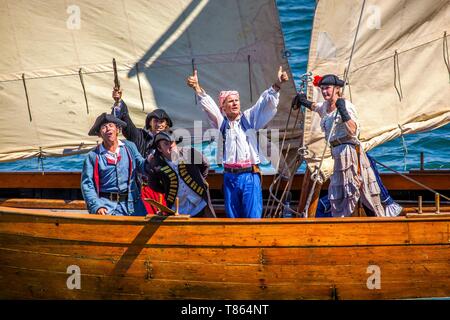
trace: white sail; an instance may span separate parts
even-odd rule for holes
[[[65,0],[25,1],[2,0],[0,7],[1,20],[0,37],[1,56],[0,61],[0,161],[7,161],[39,155],[62,155],[86,150],[97,143],[98,138],[86,135],[98,114],[110,111],[113,82],[112,58],[116,58],[122,89],[133,119],[137,126],[143,126],[146,113],[157,107],[164,108],[173,119],[176,127],[192,128],[195,120],[204,120],[204,129],[209,128],[206,118],[195,101],[193,91],[186,86],[185,78],[192,73],[193,63],[198,70],[201,84],[214,98],[221,89],[236,89],[240,91],[243,110],[257,101],[259,94],[274,82],[279,64],[289,71],[275,0],[225,0],[162,0],[98,1],[78,0],[72,5]],[[284,87],[278,114],[269,126],[284,127],[291,99],[295,92],[292,76],[291,81]],[[139,67],[139,73],[135,72],[137,62]],[[81,68],[84,90],[80,78]]]
[[[360,139],[366,151],[376,146],[405,134],[434,129],[450,122],[450,69],[448,59],[449,47],[447,43],[450,32],[450,2],[446,0],[414,0],[398,1],[376,0],[329,0],[321,0],[317,2],[309,55],[308,69],[315,75],[334,73],[342,78],[348,64],[362,6],[365,3],[350,69],[345,95],[356,106],[361,127]],[[305,118],[304,141],[311,153],[307,160],[311,171],[320,161],[325,146],[324,134],[320,128],[318,115],[308,111]],[[323,176],[328,177],[332,172],[332,160],[328,149],[322,169]],[[318,88],[310,86],[309,95],[315,101],[320,101],[322,97]]]

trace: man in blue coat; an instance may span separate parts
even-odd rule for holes
[[[146,211],[142,202],[140,195],[140,191],[136,183],[136,176],[137,172],[143,173],[144,170],[145,160],[138,151],[135,144],[127,140],[122,141],[117,138],[120,131],[120,127],[125,127],[127,123],[109,114],[103,113],[96,120],[93,126],[89,132],[89,136],[98,136],[102,138],[102,143],[88,153],[84,163],[81,179],[81,190],[88,209],[89,213],[103,215],[146,215]]]

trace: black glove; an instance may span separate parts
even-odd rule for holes
[[[336,102],[336,107],[338,111],[341,116],[343,122],[346,122],[350,120],[351,118],[345,106],[345,100],[341,98],[338,98]]]
[[[302,106],[304,106],[309,109],[312,110],[312,102],[308,100],[307,99],[306,95],[302,93],[298,93],[293,99],[292,102],[291,107],[293,110],[297,110],[298,109]]]

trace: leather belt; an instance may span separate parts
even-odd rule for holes
[[[337,147],[337,146],[345,144],[356,145],[358,144],[356,139],[352,137],[344,137],[342,138],[338,138],[332,141],[330,141],[330,145],[333,147]]]
[[[242,173],[259,172],[260,170],[258,165],[251,165],[253,166],[242,168],[230,168],[224,167],[224,172],[231,173]]]
[[[111,201],[117,202],[126,201],[128,198],[128,193],[124,193],[108,192],[100,192],[100,197],[106,198],[110,200]]]

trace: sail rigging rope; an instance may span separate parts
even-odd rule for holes
[[[284,132],[281,148],[281,153],[277,162],[276,168],[279,168],[280,160],[283,159],[283,168],[278,178],[274,175],[273,181],[269,188],[269,197],[263,217],[275,217],[279,215],[280,205],[285,209],[287,208],[283,203],[289,192],[294,177],[298,167],[304,160],[305,155],[307,154],[307,150],[303,147],[299,148],[293,160],[288,164],[285,159],[289,153],[291,148],[291,144],[288,144],[285,154],[283,155],[284,146],[291,116],[293,108],[291,106],[289,113]],[[308,82],[312,81],[312,72],[308,72],[300,76],[301,83],[300,88],[300,93],[302,93],[306,90]],[[288,176],[288,181],[284,189],[280,198],[278,198],[278,191],[281,183],[281,179],[284,175],[285,170]],[[304,115],[304,108],[298,108],[293,127],[294,131],[298,123],[300,112]],[[276,201],[278,203],[277,207],[273,215],[273,207]],[[298,213],[289,208],[289,211],[293,212],[298,215]],[[290,172],[290,168],[295,168],[293,172]],[[275,193],[272,192],[275,185]]]
[[[407,146],[406,142],[404,138],[403,129],[399,123],[398,126],[400,130],[400,136],[402,141],[403,151],[404,169],[406,172],[406,159],[408,152]]]
[[[38,164],[38,172],[40,167],[41,170],[39,171],[41,171],[43,175],[45,173],[44,162],[45,156],[42,150],[42,147],[39,147],[39,152],[37,156]]]
[[[397,92],[400,102],[402,101],[403,97],[402,86],[401,88],[400,70],[399,63],[398,54],[397,50],[395,50],[394,59],[394,86]],[[398,88],[397,86],[398,83]]]
[[[418,185],[422,187],[427,190],[439,195],[443,198],[450,201],[450,198],[445,196],[441,194],[435,190],[421,183],[414,179],[409,177],[382,163],[375,159],[373,160],[378,164],[379,164],[385,168],[393,172]]]
[[[73,72],[69,72],[69,73],[38,76],[30,76],[26,79],[34,80],[35,79],[44,79],[62,77],[73,76],[77,74]],[[398,51],[398,55],[411,51],[424,46],[428,45],[437,41],[442,41],[443,37],[440,37],[417,45],[413,47],[400,51]],[[361,65],[353,70],[352,73],[356,72],[367,67],[387,60],[393,58],[393,54],[384,58],[365,64]],[[94,74],[100,74],[113,72],[110,70],[97,70],[95,71],[86,71],[83,73],[87,75]],[[0,83],[5,83],[9,82],[20,81],[22,78],[17,78],[17,74],[7,74],[10,76],[14,75],[15,77],[14,79],[10,79],[0,80]],[[152,66],[153,62],[148,62],[143,64],[144,67],[149,68]],[[445,31],[444,42],[447,43],[447,39],[450,35],[449,36]],[[185,66],[187,63],[178,63],[177,66]],[[117,71],[128,71],[132,68],[127,68]],[[103,66],[107,64],[95,64],[95,66]],[[448,67],[450,73],[450,63]],[[287,54],[286,57],[290,57]],[[130,61],[129,63],[135,63]],[[160,61],[164,62],[163,60]]]
[[[445,30],[443,38],[443,55],[444,61],[446,65],[449,75],[449,83],[450,81],[450,65],[449,52],[447,40],[447,33]]]
[[[416,46],[400,51],[397,50],[397,54],[400,55],[419,48],[425,46],[426,46],[437,41],[441,41],[442,37],[437,38],[420,44]],[[378,60],[362,65],[356,68],[352,71],[354,73],[360,70],[378,63],[383,62],[394,57],[395,53],[394,54]],[[447,38],[450,35],[446,35]]]
[[[277,200],[276,196],[278,193],[279,186],[282,180],[276,179],[274,175],[274,179],[270,187],[276,184],[275,194],[272,197],[271,187],[269,192],[270,196],[264,213],[264,217],[272,217],[272,208],[276,201],[281,202],[284,200],[282,198]],[[283,155],[284,146],[291,116],[292,116],[292,107],[290,109],[284,132],[283,137],[281,148],[281,153],[278,159],[277,163],[276,168],[279,168],[280,162],[283,158],[284,163],[283,164],[283,170],[289,170],[290,166],[285,163],[284,159],[289,153],[291,146],[289,143],[285,155]],[[298,109],[293,128],[295,128],[297,124],[300,112],[300,109]],[[288,172],[292,177],[296,172],[292,173]],[[281,178],[283,175],[283,171],[279,177]],[[271,200],[273,201],[271,205]],[[276,214],[278,212],[275,212],[275,216]]]
[[[79,76],[83,91],[85,102],[86,106],[87,114],[89,114],[89,107],[87,98],[87,94],[86,91],[82,74],[82,68],[80,68],[79,71]]]
[[[25,93],[27,104],[28,111],[29,117],[30,122],[32,122],[32,118],[31,111],[30,102],[28,94],[28,92],[25,79],[25,75],[23,72],[22,77],[22,79]]]

